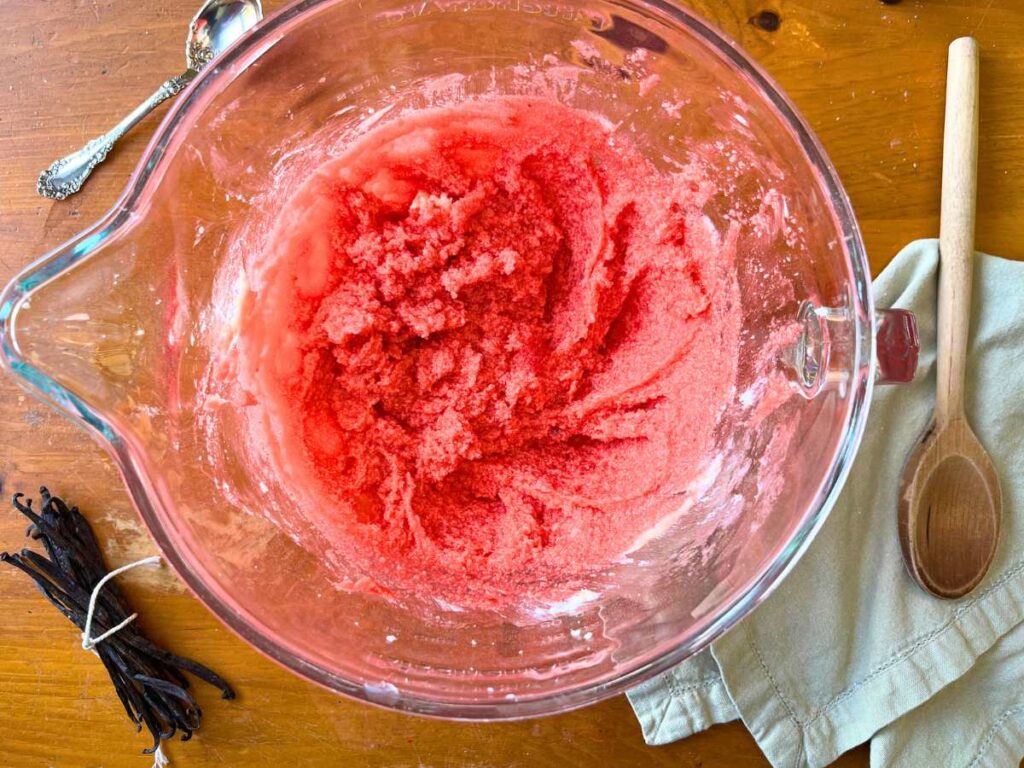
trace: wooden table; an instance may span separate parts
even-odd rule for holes
[[[690,0],[690,4],[740,42],[783,85],[813,126],[835,163],[857,210],[874,271],[880,270],[906,241],[937,234],[945,50],[952,37],[973,33],[983,47],[978,248],[1010,257],[1024,258],[1024,4],[1017,0],[907,0],[890,6],[874,0]],[[647,748],[624,697],[582,711],[532,722],[488,725],[442,723],[394,714],[332,696],[276,667],[223,628],[168,572],[146,570],[124,580],[149,632],[168,647],[206,661],[236,684],[241,697],[229,704],[201,690],[206,716],[201,734],[188,744],[173,743],[167,750],[175,766],[612,766],[692,766],[765,765],[756,746],[740,725],[732,723],[666,747]],[[81,195],[57,205],[35,196],[35,174],[53,159],[105,129],[181,65],[182,34],[197,0],[0,0],[0,257],[0,284],[34,258],[77,232],[111,206],[157,123],[152,119],[126,139]],[[0,763],[17,768],[51,766],[149,766],[139,752],[146,740],[132,733],[98,661],[80,649],[72,628],[11,568],[0,572]],[[0,481],[4,494],[48,483],[89,512],[115,565],[153,553],[111,463],[87,435],[4,380],[0,384]],[[4,505],[0,512],[0,548],[22,547],[24,522]],[[840,765],[867,765],[867,750],[863,747],[841,758]]]

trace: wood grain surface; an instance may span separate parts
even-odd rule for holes
[[[982,55],[977,247],[1008,257],[1024,257],[1024,5],[1020,0],[907,0],[891,5],[874,0],[689,0],[690,4],[736,39],[782,84],[812,125],[838,168],[859,217],[874,271],[880,270],[903,244],[917,237],[937,235],[946,47],[953,38],[970,33],[979,39]],[[767,765],[742,725],[730,724],[665,747],[647,748],[624,697],[577,712],[532,722],[494,725],[442,723],[386,712],[336,697],[299,680],[260,656],[221,626],[167,571],[144,571],[123,579],[149,633],[179,652],[205,660],[236,684],[241,696],[229,704],[200,690],[206,716],[202,732],[187,744],[175,743],[167,750],[174,766],[533,766],[756,766]],[[35,196],[35,175],[52,160],[100,133],[182,65],[182,34],[198,0],[0,0],[0,282],[101,215],[113,203],[156,125],[157,115],[135,130],[93,177],[85,192],[62,204]],[[80,649],[73,629],[13,569],[0,569],[0,766],[147,767],[144,738],[133,733],[96,658]],[[153,553],[111,463],[88,436],[5,380],[0,381],[0,478],[4,494],[46,483],[89,512],[115,565]],[[24,522],[4,505],[0,509],[0,548],[22,547]],[[863,747],[844,756],[837,765],[867,765],[867,750]],[[270,12],[281,4],[264,0]]]

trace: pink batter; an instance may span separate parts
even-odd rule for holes
[[[412,113],[375,128],[319,169],[281,210],[269,246],[250,264],[249,291],[242,305],[232,369],[254,415],[253,438],[302,500],[299,513],[349,562],[383,588],[469,605],[495,604],[541,594],[547,586],[614,561],[663,516],[679,508],[688,484],[709,456],[713,431],[735,378],[739,316],[731,252],[699,215],[709,184],[659,172],[623,137],[596,116],[545,100],[507,97]]]

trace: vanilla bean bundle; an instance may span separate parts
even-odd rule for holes
[[[180,732],[183,742],[199,727],[202,711],[189,689],[189,682],[183,673],[187,672],[219,689],[224,699],[233,699],[236,695],[228,683],[208,668],[192,660],[175,655],[155,646],[133,621],[95,645],[94,650],[102,662],[128,715],[140,731],[144,724],[154,739],[153,746],[143,751],[148,754],[156,752],[162,742]],[[96,586],[107,573],[103,557],[93,531],[82,514],[43,487],[40,491],[42,505],[37,512],[23,494],[16,494],[12,501],[14,507],[31,521],[26,535],[41,542],[47,557],[26,548],[16,554],[0,553],[0,561],[7,562],[27,574],[43,595],[81,631],[85,631],[90,598]],[[90,632],[95,638],[131,617],[134,613],[120,589],[111,579],[97,594]]]

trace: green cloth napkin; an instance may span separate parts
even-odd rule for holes
[[[990,453],[1002,483],[1004,514],[1001,542],[989,575],[973,593],[958,601],[941,601],[922,592],[905,573],[897,540],[896,499],[902,465],[930,418],[934,400],[937,240],[915,241],[899,253],[874,284],[877,306],[908,308],[917,314],[922,346],[918,377],[911,385],[876,388],[862,445],[839,501],[805,556],[766,602],[708,650],[628,693],[648,744],[665,744],[722,722],[741,718],[774,767],[825,766],[853,747],[872,738],[872,766],[1017,766],[1024,753],[1024,492],[1024,264],[979,254],[976,264],[966,409],[979,437]]]

